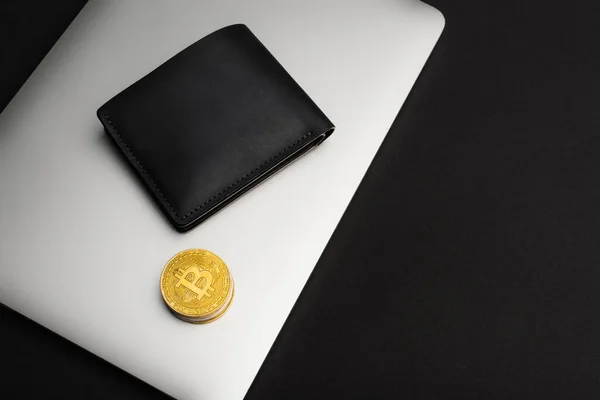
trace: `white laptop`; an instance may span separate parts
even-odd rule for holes
[[[219,400],[243,398],[320,255],[442,31],[445,22],[440,12],[417,0],[232,0],[179,2],[165,1],[97,1],[89,2],[0,116],[0,298],[1,302],[174,397]],[[188,233],[177,234],[107,138],[95,113],[100,105],[192,43],[218,29],[234,23],[245,23],[336,125],[336,132],[322,145]],[[159,279],[163,266],[175,253],[188,248],[207,248],[220,256],[227,264],[236,283],[236,296],[225,316],[213,323],[199,326],[182,322],[169,313],[160,296]]]

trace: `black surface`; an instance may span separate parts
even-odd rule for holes
[[[600,396],[599,277],[600,141],[600,121],[595,112],[600,91],[599,6],[595,1],[551,1],[431,0],[446,16],[445,32],[325,251],[252,388],[249,399],[358,398],[596,399]],[[81,371],[96,364],[51,357],[52,336],[46,332],[35,340],[44,349],[28,368],[77,379]],[[26,345],[11,346],[1,339],[3,359],[13,360]],[[39,393],[61,393],[57,385],[40,385]],[[19,378],[25,369],[3,375],[3,384]],[[108,381],[102,387],[119,395],[123,389]]]
[[[0,3],[0,113],[3,110],[61,35],[70,23],[84,6],[88,0],[61,0],[59,4],[52,1],[31,1],[5,0]]]
[[[184,49],[150,73],[117,95],[96,112],[106,131],[127,158],[173,225],[178,231],[186,231],[196,226],[287,164],[301,153],[321,142],[333,132],[334,126],[247,26],[236,24],[218,30]]]
[[[2,375],[0,375],[0,399],[58,398],[81,399],[170,399],[165,394],[119,369],[107,362],[0,304],[0,359]]]
[[[600,184],[600,119],[597,112],[600,97],[599,4],[593,1],[432,1],[446,15],[446,30],[333,236],[246,398],[251,399],[355,399],[378,398],[411,399],[600,399]]]

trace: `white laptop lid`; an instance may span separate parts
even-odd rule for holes
[[[239,399],[244,396],[335,227],[443,29],[444,19],[438,11],[416,0],[230,0],[182,2],[176,1],[90,1],[0,116],[0,301],[97,355],[177,398]],[[215,30],[235,22],[247,25],[338,127],[329,140],[186,235],[175,232],[105,135],[95,113],[100,105],[187,46]],[[174,318],[162,304],[158,282],[164,264],[179,250],[204,247],[224,258],[237,285],[234,302],[224,317],[209,325],[191,325]]]

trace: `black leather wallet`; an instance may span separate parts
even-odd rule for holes
[[[123,91],[100,108],[97,114],[105,129],[135,169],[176,229],[180,231],[189,230],[329,136],[335,128],[331,122],[245,25],[238,24],[221,29],[193,44]]]

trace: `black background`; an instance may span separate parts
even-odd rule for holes
[[[85,4],[87,0],[64,0],[59,2],[7,0],[0,2],[0,113],[2,111],[19,89]]]
[[[596,111],[600,91],[599,6],[595,1],[429,0],[446,15],[446,29],[328,245],[249,392],[248,399],[341,398],[461,398],[496,399],[513,398],[576,399],[600,398],[600,185],[600,117]],[[2,309],[1,349],[12,368],[3,378],[3,388],[15,388],[24,374],[84,380],[93,396],[96,388],[127,399],[147,386],[50,333]],[[65,388],[46,378],[36,388],[42,392],[59,393]],[[12,344],[15,338],[30,336],[36,341]]]

